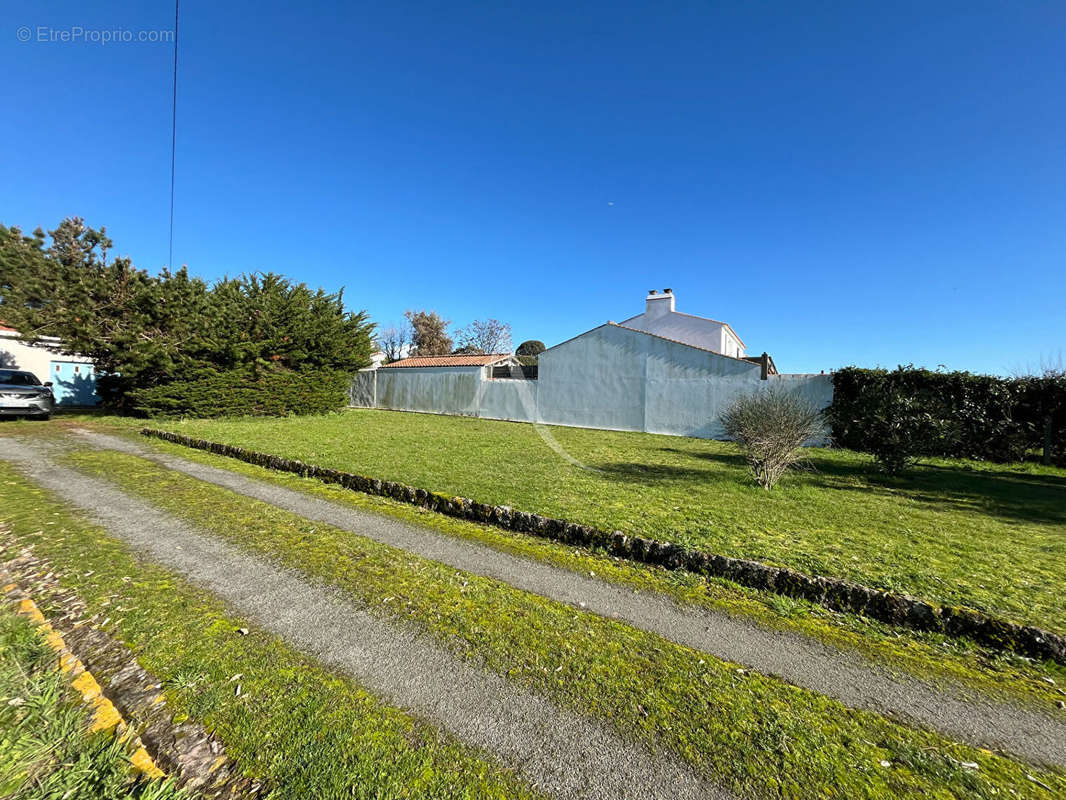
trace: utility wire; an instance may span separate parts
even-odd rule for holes
[[[178,74],[178,29],[180,0],[175,0],[173,67],[172,118],[170,193],[169,251],[168,260],[168,267],[173,269],[173,249],[174,215],[176,145],[176,121]]]

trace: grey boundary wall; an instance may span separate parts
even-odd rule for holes
[[[601,548],[612,555],[629,560],[731,580],[744,586],[806,600],[840,612],[854,613],[891,624],[958,637],[967,637],[978,644],[1066,665],[1066,637],[1033,626],[1016,624],[966,607],[937,606],[909,596],[882,591],[833,577],[812,576],[782,567],[695,550],[677,544],[601,530],[593,527],[458,497],[451,497],[391,481],[371,478],[171,432],[144,427],[142,435],[240,460],[251,464],[343,486],[349,490],[390,498],[443,514],[555,540],[570,545]]]

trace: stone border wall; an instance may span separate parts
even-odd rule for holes
[[[1041,660],[1050,659],[1066,666],[1066,637],[1033,626],[1019,625],[969,608],[936,605],[905,595],[885,592],[837,578],[805,575],[792,569],[690,549],[677,544],[601,530],[594,527],[499,506],[493,506],[462,497],[450,497],[400,483],[363,476],[166,431],[143,428],[142,435],[240,460],[251,464],[343,486],[351,490],[392,499],[451,516],[552,539],[571,545],[602,548],[612,555],[634,561],[728,579],[741,585],[814,602],[836,611],[859,614],[882,622],[971,639],[981,645],[1013,651]]]

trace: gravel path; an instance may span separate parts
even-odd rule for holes
[[[30,479],[85,512],[134,549],[217,595],[243,616],[353,678],[389,702],[429,720],[463,740],[494,755],[542,791],[556,798],[663,800],[670,798],[730,798],[731,794],[700,778],[670,754],[653,754],[641,746],[622,740],[602,722],[559,708],[537,694],[519,688],[503,678],[462,661],[411,628],[379,620],[347,602],[341,593],[236,549],[119,490],[112,485],[54,463],[44,447],[6,437],[0,439],[0,457],[17,465]]]
[[[1066,720],[996,700],[959,688],[948,688],[883,669],[853,653],[842,652],[807,637],[761,628],[741,618],[680,605],[665,597],[651,593],[634,594],[632,590],[384,516],[366,512],[229,471],[161,453],[122,438],[78,430],[81,438],[97,447],[138,455],[174,470],[301,515],[472,573],[497,579],[523,590],[599,613],[729,661],[733,661],[838,700],[850,706],[870,710],[937,730],[956,740],[988,748],[999,748],[1037,762],[1066,766]]]

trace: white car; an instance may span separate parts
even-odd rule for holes
[[[55,399],[51,388],[52,382],[42,382],[32,373],[26,371],[10,369],[0,369],[0,416],[22,416],[48,420],[55,409]]]

